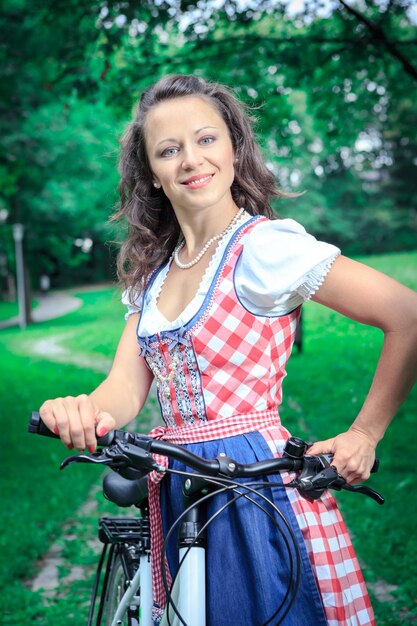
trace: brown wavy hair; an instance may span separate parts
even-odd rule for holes
[[[144,91],[139,102],[134,120],[128,126],[121,140],[121,152],[119,168],[121,177],[119,189],[120,195],[120,208],[112,219],[126,218],[128,225],[128,235],[119,252],[117,267],[119,277],[126,288],[140,288],[151,272],[170,257],[181,235],[180,227],[170,202],[162,190],[154,187],[145,144],[145,127],[147,115],[152,108],[164,101],[187,96],[199,96],[209,101],[223,118],[229,130],[235,157],[235,176],[231,189],[233,199],[237,206],[244,207],[251,215],[264,215],[273,219],[270,198],[285,196],[278,188],[273,175],[264,163],[252,129],[254,120],[249,114],[246,108],[227,87],[192,75],[168,75]]]

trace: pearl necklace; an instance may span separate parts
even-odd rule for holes
[[[186,264],[182,263],[179,259],[179,252],[183,247],[185,243],[185,240],[182,240],[175,250],[173,256],[175,264],[181,269],[186,269],[190,268],[199,262],[204,255],[212,244],[216,241],[220,241],[224,237],[231,231],[242,215],[244,211],[244,208],[240,208],[226,228],[219,234],[212,237],[208,240],[200,252],[193,260]]]

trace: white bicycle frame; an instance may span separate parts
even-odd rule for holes
[[[198,546],[193,546],[190,548],[179,548],[179,557],[181,565],[176,581],[171,592],[173,601],[183,621],[189,626],[206,626],[206,602],[205,553],[205,548]],[[172,626],[183,626],[181,622],[171,606],[169,605],[161,622],[161,626],[168,626],[167,612]]]
[[[181,564],[178,576],[171,592],[172,599],[183,621],[179,619],[172,606],[168,605],[161,622],[161,626],[183,626],[183,622],[188,626],[206,626],[206,605],[205,548],[198,546],[193,546],[189,548],[179,548],[179,557]],[[120,601],[114,616],[111,626],[120,626],[129,607],[135,606],[139,607],[139,626],[153,626],[152,611],[153,604],[151,563],[148,555],[140,556],[139,567]]]
[[[142,555],[139,560],[139,566],[133,578],[130,582],[122,598],[119,603],[113,618],[111,626],[120,626],[125,615],[129,607],[135,606],[139,607],[139,626],[153,626],[152,613],[152,607],[153,603],[152,596],[152,583],[151,564],[149,555]]]

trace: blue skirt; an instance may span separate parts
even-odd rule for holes
[[[207,626],[261,626],[265,624],[288,626],[326,626],[327,622],[319,592],[301,532],[284,487],[268,487],[259,492],[274,502],[289,526],[259,495],[247,494],[268,511],[269,516],[255,504],[244,497],[240,498],[214,519],[207,529],[206,573],[207,587]],[[267,443],[259,432],[250,433],[201,443],[186,444],[186,448],[199,455],[212,460],[221,452],[241,463],[251,463],[272,457],[271,451]],[[161,481],[161,502],[164,536],[183,510],[182,499],[182,477],[170,474]],[[205,506],[203,518],[208,519],[221,507],[236,496],[235,492],[229,491],[212,497]],[[174,533],[167,547],[168,560],[172,577],[176,573],[178,566],[177,532]],[[293,541],[298,546],[300,571],[298,590],[294,599],[295,571],[297,556]],[[252,479],[257,482],[282,483],[280,474]],[[183,463],[172,461],[169,466],[180,471],[186,469]],[[239,483],[247,483],[250,479],[239,479]]]

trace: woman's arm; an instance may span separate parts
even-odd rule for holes
[[[135,417],[142,408],[147,397],[152,380],[152,375],[144,360],[139,354],[139,349],[136,338],[136,330],[139,314],[134,314],[129,317],[119,343],[111,370],[106,379],[89,395],[83,394],[76,397],[71,396],[45,401],[40,409],[40,415],[50,429],[59,434],[64,444],[71,448],[94,450],[97,444],[96,435],[101,436],[113,428],[123,426]]]
[[[311,453],[334,452],[334,464],[349,482],[357,482],[368,478],[374,459],[376,446],[383,437],[388,425],[415,382],[417,375],[417,294],[383,274],[362,264],[341,256],[334,263],[323,284],[312,298],[316,302],[327,306],[359,322],[380,328],[384,334],[383,347],[369,392],[359,413],[348,431],[328,440],[315,443],[311,449]]]

